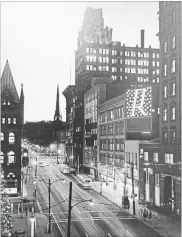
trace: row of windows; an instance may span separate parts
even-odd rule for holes
[[[97,93],[94,93],[90,95],[85,98],[85,104],[90,103],[92,101],[97,100]]]
[[[107,128],[106,125],[104,125],[100,126],[100,134],[101,136],[106,135],[113,135],[114,133],[114,124],[108,124]],[[116,123],[115,126],[115,132],[116,136],[118,134],[123,134],[124,132],[124,124],[122,123]]]
[[[100,122],[105,122],[107,121],[105,120],[110,121],[114,119],[120,118],[124,118],[124,107],[122,106],[118,107],[114,108],[116,109],[111,109],[106,112],[102,112],[100,115]]]
[[[5,118],[3,117],[1,118],[2,124],[7,124],[5,123],[10,124],[16,124],[17,122],[16,118],[9,118],[11,117]]]
[[[125,56],[132,57],[138,57],[136,56],[140,57],[147,58],[149,57],[149,53],[147,52],[138,52],[138,56],[136,52],[132,51],[125,51]],[[109,49],[99,48],[99,54],[108,55],[109,55]],[[111,52],[112,56],[117,56],[119,52],[120,56],[124,55],[123,54],[123,51],[112,50]],[[97,53],[96,49],[92,48],[86,48],[86,53],[96,54]],[[159,53],[153,53],[152,56],[152,58],[159,58]]]
[[[11,151],[7,153],[7,159],[8,157],[7,162],[7,164],[11,164],[16,162],[16,160],[15,153],[12,151]],[[1,160],[0,161],[2,165],[5,161],[5,156],[3,152],[1,150]]]
[[[174,58],[171,62],[171,69],[170,70],[171,74],[176,72],[176,61]],[[168,74],[168,69],[167,64],[164,64],[163,69],[163,76],[167,76]]]
[[[3,105],[10,105],[10,101],[8,100],[3,100]]]
[[[165,157],[165,163],[169,164],[173,164],[173,154],[165,154],[164,159]],[[153,161],[155,162],[159,162],[159,155],[156,151],[154,154],[153,152]],[[148,152],[144,152],[144,161],[149,161],[149,159]]]
[[[168,92],[168,89],[167,85],[164,85],[163,88],[163,97],[164,99],[168,97],[168,93],[171,95],[169,96],[175,96],[176,94],[176,84],[174,81],[170,86],[170,92]]]
[[[100,140],[100,150],[106,150],[115,151],[113,150],[118,151],[124,151],[124,143],[123,139],[108,139],[108,144],[107,146],[106,140]]]
[[[168,139],[168,131],[163,131],[162,134],[163,142],[164,144],[168,144],[170,142],[171,144],[175,144],[176,142],[176,131],[177,130],[173,129],[169,131],[170,140],[169,142]]]
[[[172,50],[176,48],[176,37],[174,36],[172,36],[171,41],[171,48]],[[164,49],[164,53],[166,54],[168,52],[169,48],[168,42],[166,40],[164,43],[164,47],[163,45]]]
[[[102,154],[101,152],[100,157],[100,163],[111,165],[115,165],[115,166],[124,168],[124,158],[121,156],[115,155],[115,159],[114,156],[110,155],[112,156],[106,156],[106,154]]]
[[[131,164],[133,164],[137,166],[137,153],[133,153],[132,151],[132,153],[128,152],[126,152],[126,163]]]
[[[8,138],[10,144],[14,144],[15,142],[15,134],[11,132],[10,131]],[[1,142],[5,141],[4,140],[4,135],[1,131]]]
[[[171,121],[174,121],[176,118],[176,109],[175,105],[171,105],[170,108],[170,117]],[[163,110],[163,118],[162,116],[163,121],[167,121],[168,119],[168,109],[166,104],[165,103]]]

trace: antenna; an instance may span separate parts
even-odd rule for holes
[[[70,62],[70,86],[71,84],[71,60]]]

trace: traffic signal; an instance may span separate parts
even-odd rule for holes
[[[28,151],[29,150],[25,148],[23,149],[22,162],[22,167],[24,167],[28,166],[29,162]]]

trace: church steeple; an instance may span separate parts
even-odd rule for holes
[[[60,113],[59,100],[59,85],[57,85],[57,91],[56,104],[56,108],[54,117],[54,121],[58,120],[62,121],[62,117]]]
[[[23,84],[22,82],[21,87],[20,100],[23,104],[24,101],[24,95],[23,88]]]

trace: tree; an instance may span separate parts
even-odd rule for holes
[[[2,168],[1,171],[1,197],[0,201],[1,205],[1,237],[10,237],[12,234],[12,215],[11,204],[9,200],[9,198],[5,191],[5,182]]]

